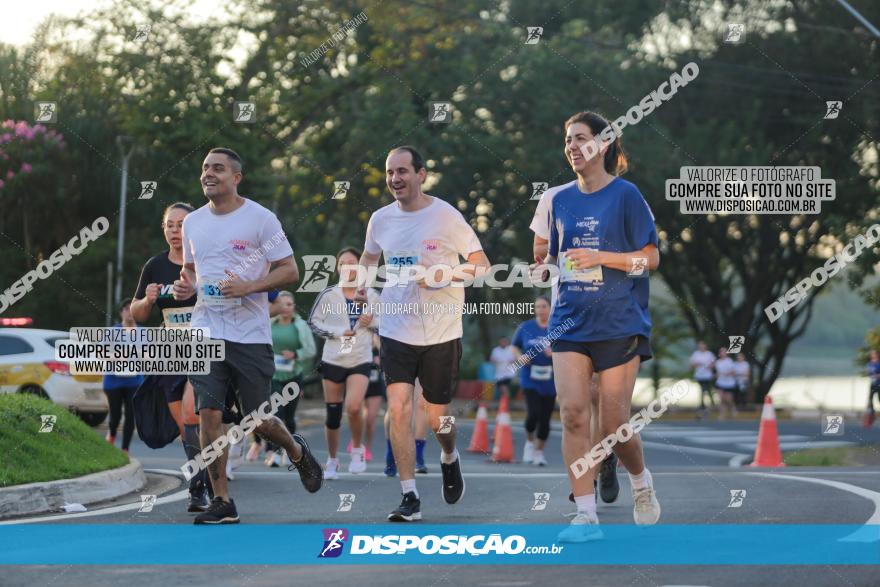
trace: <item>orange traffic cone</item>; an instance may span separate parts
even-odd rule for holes
[[[488,441],[488,418],[485,404],[480,404],[477,412],[473,435],[467,451],[488,454],[489,450]]]
[[[508,396],[504,395],[501,399],[498,412],[496,418],[496,424],[494,434],[494,444],[492,454],[492,458],[493,462],[501,462],[512,463],[514,455],[512,433],[510,416],[508,408],[509,404]]]
[[[768,395],[765,400],[762,412],[755,455],[751,466],[770,467],[784,467],[785,465],[782,459],[775,412],[771,397]]]

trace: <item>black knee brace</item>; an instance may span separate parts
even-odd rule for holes
[[[326,403],[326,417],[325,424],[328,429],[335,430],[340,428],[341,424],[343,408],[343,404],[341,403]]]

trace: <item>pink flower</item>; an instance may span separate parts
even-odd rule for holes
[[[44,125],[38,124],[33,127],[33,131],[36,133],[42,133],[46,131],[46,127]]]
[[[7,179],[9,179],[9,180],[13,179],[15,175],[13,171],[9,170],[7,174]]]
[[[1,136],[0,137],[0,142],[5,143],[5,142],[9,142],[13,139],[12,134],[8,133],[6,133]]]
[[[5,120],[0,127],[5,128],[14,128],[15,124],[13,120],[9,119]]]
[[[28,163],[22,163],[21,169],[20,172],[23,173],[28,173],[32,172],[32,166]]]
[[[2,189],[5,184],[1,179],[0,182],[0,189]]]

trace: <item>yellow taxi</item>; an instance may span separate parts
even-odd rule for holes
[[[108,412],[107,400],[104,393],[101,375],[71,375],[69,362],[55,361],[55,340],[70,338],[69,333],[64,331],[23,328],[0,328],[0,393],[29,393],[43,397],[78,414],[82,420],[91,426],[96,426],[103,422]]]

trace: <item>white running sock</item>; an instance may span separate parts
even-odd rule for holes
[[[652,478],[650,472],[645,468],[640,474],[636,475],[628,473],[632,487],[636,490],[648,488],[652,486]]]
[[[441,450],[441,464],[451,464],[455,462],[459,457],[459,453],[456,447],[453,453],[449,454]]]
[[[582,496],[575,496],[575,501],[578,513],[585,513],[589,515],[593,518],[597,518],[597,508],[595,496],[592,492],[591,494],[584,495]]]
[[[419,498],[419,494],[416,485],[416,479],[411,479],[409,480],[401,480],[400,484],[401,484],[402,493],[405,494],[411,492],[415,493],[416,498]]]

